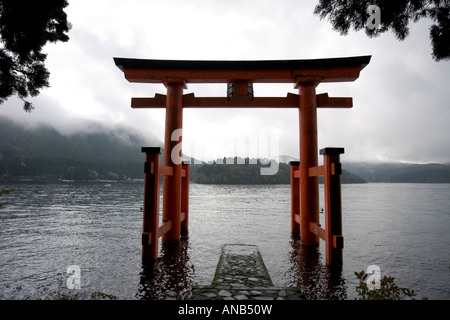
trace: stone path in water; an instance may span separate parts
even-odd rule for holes
[[[190,300],[305,300],[306,298],[298,288],[289,287],[285,288],[274,287],[261,255],[257,247],[252,245],[225,245],[222,249],[222,253],[218,263],[213,281],[210,286],[195,286]]]

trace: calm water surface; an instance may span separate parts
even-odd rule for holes
[[[66,292],[67,269],[68,265],[79,265],[81,270],[81,294],[99,291],[115,295],[119,299],[149,299],[184,298],[188,296],[193,285],[207,285],[211,283],[223,244],[253,244],[258,246],[275,286],[299,286],[311,299],[356,299],[357,280],[353,272],[364,270],[370,265],[379,265],[382,275],[394,276],[398,285],[416,290],[417,298],[450,299],[450,184],[363,184],[342,186],[344,250],[344,263],[341,270],[331,270],[325,266],[324,242],[317,248],[304,248],[290,233],[290,185],[262,186],[190,185],[190,229],[179,245],[160,245],[161,257],[154,266],[143,266],[141,259],[141,243],[143,182],[99,182],[85,183],[71,182],[49,183],[21,182],[0,184],[0,188],[14,188],[15,192],[0,198],[4,206],[0,210],[0,299],[24,299],[47,298],[51,292]]]

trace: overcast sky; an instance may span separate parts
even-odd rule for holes
[[[378,38],[370,39],[361,31],[342,36],[331,28],[330,23],[312,14],[317,1],[286,0],[248,1],[227,0],[223,1],[150,0],[104,1],[71,0],[66,10],[72,26],[69,42],[48,45],[43,49],[48,55],[46,65],[50,72],[50,88],[43,90],[38,97],[30,99],[37,108],[30,114],[24,113],[21,100],[12,97],[0,107],[0,116],[13,118],[30,126],[43,122],[49,123],[65,133],[83,129],[82,123],[84,119],[96,121],[105,125],[122,125],[130,127],[150,138],[155,137],[163,142],[165,110],[147,109],[135,110],[130,107],[131,97],[153,97],[155,93],[166,94],[164,85],[136,84],[128,83],[113,61],[113,57],[153,59],[207,60],[265,60],[326,58],[371,55],[372,60],[355,82],[320,84],[316,89],[318,93],[328,92],[331,97],[353,97],[353,109],[318,109],[319,148],[334,146],[346,148],[341,161],[369,160],[419,162],[450,162],[450,91],[449,87],[450,61],[438,62],[432,61],[429,34],[430,20],[410,25],[410,35],[405,41],[398,41],[391,32]],[[279,153],[299,158],[298,109],[188,109],[184,111],[183,152],[205,159],[231,155],[229,151],[234,142],[273,133],[279,136]],[[298,93],[291,85],[254,85],[255,96],[285,96],[287,92]],[[185,93],[193,92],[198,96],[226,96],[226,85],[189,85]]]

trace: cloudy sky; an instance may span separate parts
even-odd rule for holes
[[[164,129],[164,110],[149,109],[133,110],[130,106],[131,97],[153,97],[155,93],[166,93],[163,85],[136,84],[128,83],[113,62],[113,57],[156,59],[204,60],[265,60],[326,58],[371,55],[372,60],[355,82],[320,84],[316,93],[328,92],[333,97],[346,96],[353,97],[353,109],[322,109],[318,110],[319,148],[330,146],[346,147],[342,160],[367,160],[421,162],[450,162],[450,92],[449,87],[450,61],[438,62],[432,61],[429,34],[430,20],[410,25],[410,35],[405,41],[398,41],[391,32],[371,40],[362,31],[343,36],[332,30],[330,23],[312,14],[317,1],[283,0],[234,0],[218,1],[155,0],[103,1],[71,0],[66,10],[72,26],[69,43],[48,44],[44,50],[48,55],[46,64],[50,72],[50,88],[43,90],[38,97],[30,99],[37,108],[30,114],[22,112],[22,101],[12,97],[0,107],[0,116],[12,118],[29,126],[44,122],[51,124],[64,133],[84,130],[83,123],[85,119],[107,126],[127,126],[148,137],[163,141]],[[238,141],[272,134],[278,137],[280,154],[298,157],[299,152],[298,123],[298,111],[290,109],[189,109],[184,111],[183,152],[204,159],[228,156]],[[291,85],[254,85],[255,96],[285,96],[287,92],[298,93]],[[226,96],[226,85],[189,85],[185,93],[193,92],[198,96]]]

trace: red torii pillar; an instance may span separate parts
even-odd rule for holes
[[[164,165],[169,166],[173,168],[173,176],[164,176],[163,183],[163,220],[168,220],[172,222],[172,227],[167,233],[163,235],[163,241],[179,241],[181,233],[181,171],[182,167],[181,160],[181,143],[182,136],[175,140],[172,136],[176,130],[182,130],[183,116],[183,88],[185,88],[184,81],[166,82],[167,91],[164,148]],[[179,150],[179,154],[172,154],[172,150]]]
[[[310,222],[319,222],[319,200],[318,177],[309,177],[309,168],[318,166],[317,118],[317,109],[316,94],[315,90],[316,84],[315,82],[306,81],[297,83],[300,99],[299,104],[300,156],[300,208],[301,216],[300,229],[301,239],[303,244],[319,244],[319,237],[310,231]]]

